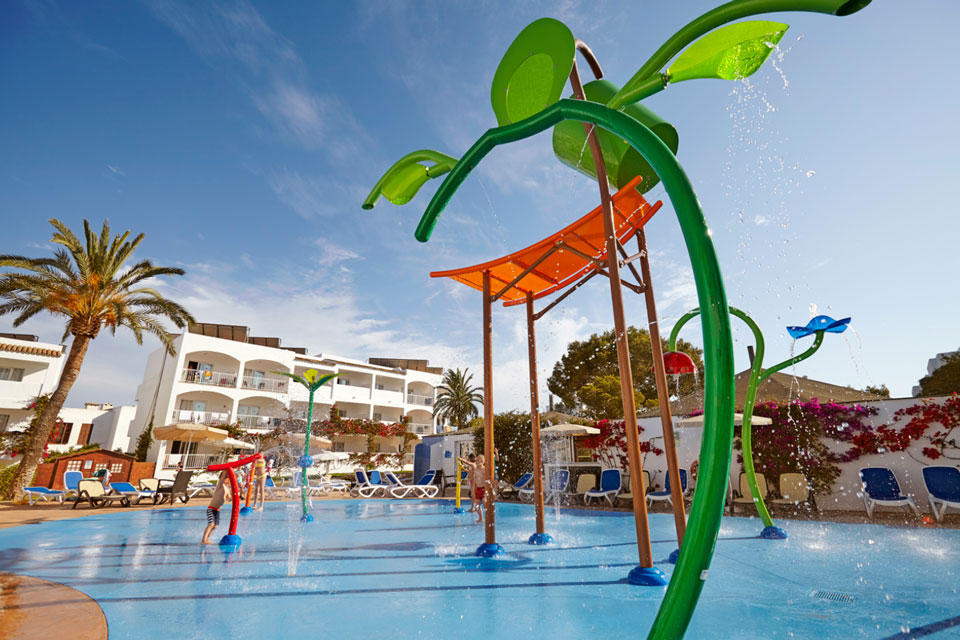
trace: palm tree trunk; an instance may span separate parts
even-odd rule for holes
[[[45,406],[27,441],[19,467],[4,498],[12,500],[19,496],[23,490],[32,480],[48,439],[68,395],[77,378],[91,339],[89,336],[74,335],[73,339],[58,386]]]

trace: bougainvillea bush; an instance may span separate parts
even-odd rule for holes
[[[628,470],[627,442],[624,421],[613,421],[604,419],[596,422],[591,426],[600,430],[600,434],[587,436],[580,440],[583,445],[591,450],[595,461],[600,462],[606,468],[612,468],[624,471]],[[658,456],[663,454],[663,450],[653,445],[652,439],[644,440],[642,435],[644,428],[638,425],[638,430],[640,435],[639,448],[645,462],[648,454],[652,453]]]
[[[828,494],[840,473],[839,464],[854,462],[862,457],[888,452],[907,451],[915,441],[925,445],[917,462],[928,464],[942,457],[960,459],[955,432],[960,423],[960,397],[953,395],[941,403],[924,399],[917,404],[897,411],[890,425],[870,426],[866,421],[878,413],[877,407],[849,406],[830,402],[822,404],[815,398],[805,402],[798,400],[786,405],[771,402],[758,404],[754,410],[754,415],[771,418],[772,425],[752,426],[753,456],[756,470],[772,481],[783,473],[800,472],[811,482],[814,493]],[[734,447],[741,452],[741,429],[736,427]],[[737,459],[742,465],[742,452]]]

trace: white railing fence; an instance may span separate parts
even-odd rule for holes
[[[275,393],[286,393],[288,388],[287,380],[249,376],[242,377],[242,389],[248,389],[257,390]]]
[[[235,388],[237,385],[238,374],[234,372],[203,370],[185,368],[181,372],[180,381],[190,383],[214,386]]]

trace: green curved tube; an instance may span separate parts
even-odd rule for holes
[[[404,156],[393,164],[374,186],[363,203],[362,208],[366,210],[372,209],[379,197],[385,184],[395,172],[409,165],[423,161],[435,163],[433,167],[426,167],[426,174],[428,178],[435,178],[445,174],[452,168],[456,160],[444,154],[429,149],[425,149],[412,152]]]
[[[733,0],[710,11],[689,22],[666,41],[607,104],[613,110],[642,98],[631,97],[642,94],[639,88],[647,79],[655,74],[684,48],[701,36],[724,24],[746,17],[767,13],[790,11],[813,12],[839,16],[849,15],[867,6],[871,0]]]
[[[766,370],[762,369],[765,347],[763,335],[757,324],[743,311],[730,306],[730,313],[744,321],[753,332],[756,344],[756,351],[747,388],[744,405],[741,439],[742,443],[743,466],[754,503],[765,527],[773,527],[773,522],[759,489],[754,464],[752,448],[752,417],[759,386],[767,378],[774,373],[808,358],[814,354],[822,344],[824,332],[818,331],[813,345],[801,354],[778,364]],[[680,318],[671,332],[668,347],[671,351],[676,349],[676,340],[680,330],[689,320],[699,315],[699,309],[694,309]]]
[[[622,137],[642,154],[660,177],[676,212],[691,261],[703,320],[704,358],[710,365],[705,374],[705,427],[701,450],[701,474],[690,513],[686,537],[669,585],[648,638],[662,640],[682,637],[693,614],[712,556],[722,516],[732,453],[734,400],[732,340],[728,307],[717,257],[702,210],[689,180],[673,153],[652,131],[629,116],[596,103],[565,99],[520,122],[488,130],[459,161],[438,189],[421,219],[415,234],[421,243],[428,240],[440,214],[459,186],[489,151],[498,145],[522,139],[543,131],[566,119],[596,124]]]
[[[304,446],[304,456],[309,455],[309,444],[311,432],[312,422],[313,402],[315,390],[311,384],[309,391],[309,400],[307,421]],[[304,518],[308,515],[307,494],[308,481],[307,474],[307,468],[303,466],[301,477],[301,492],[302,514]]]

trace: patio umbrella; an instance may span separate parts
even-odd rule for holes
[[[688,427],[703,426],[703,414],[685,418],[678,421],[677,425],[683,427]],[[770,418],[753,415],[751,422],[752,425],[768,425],[772,424],[772,420]],[[742,425],[743,421],[743,413],[734,413],[734,425]]]
[[[222,448],[229,448],[250,450],[254,450],[257,448],[254,444],[233,438],[229,437],[222,440],[215,442],[214,445]]]
[[[187,423],[178,423],[154,428],[153,437],[158,440],[173,441],[184,441],[188,442],[186,451],[189,452],[192,443],[205,441],[216,442],[225,440],[229,437],[228,431],[201,424]],[[183,463],[183,457],[179,462]]]
[[[572,436],[595,435],[599,434],[600,430],[596,428],[587,426],[568,423],[560,423],[562,424],[553,425],[541,429],[541,434],[557,436]]]
[[[216,428],[201,424],[185,423],[178,423],[155,428],[153,432],[153,438],[157,440],[174,441],[221,441],[227,439],[229,434],[226,430]]]
[[[291,445],[303,446],[305,441],[305,433],[288,433],[281,436],[281,440],[284,444]],[[332,440],[312,434],[310,442],[311,450],[321,449],[332,449]]]

